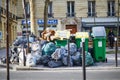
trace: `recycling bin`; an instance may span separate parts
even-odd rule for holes
[[[59,40],[61,39],[57,39],[54,41],[56,46],[59,47],[67,45],[68,40],[67,39]]]
[[[82,41],[81,38],[76,38],[75,41],[78,49],[79,48],[83,46],[80,45]],[[88,38],[85,38],[85,51],[89,52],[88,51],[88,40],[89,42]]]
[[[106,38],[104,37],[96,37],[98,38],[94,38],[93,41],[93,49],[94,53],[93,56],[95,60],[95,61],[99,62],[97,61],[103,61],[103,63],[106,59]]]
[[[96,62],[100,62],[101,60],[103,63],[106,59],[106,35],[105,28],[102,26],[98,26],[100,27],[94,27],[92,28],[93,40],[92,38],[93,42],[93,57]]]
[[[55,39],[54,42],[57,47],[59,47],[63,46],[63,48],[66,44],[67,45],[69,37],[70,37],[70,31],[66,30],[59,31],[59,30],[55,32],[55,34],[56,38],[59,38],[57,39]]]

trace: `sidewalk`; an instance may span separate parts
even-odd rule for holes
[[[117,57],[118,61],[118,66],[116,67],[115,57],[115,53],[111,54],[106,54],[107,62],[97,62],[93,65],[91,66],[87,66],[86,69],[89,70],[107,70],[116,69],[120,69],[120,54],[118,54],[118,59]],[[60,67],[54,68],[45,67],[41,65],[38,65],[34,67],[21,66],[13,64],[10,64],[10,69],[17,70],[82,70],[82,66],[69,67],[67,66]],[[112,49],[106,48],[106,52],[110,51],[114,52],[115,50],[116,49]],[[1,64],[0,62],[0,67],[6,67],[6,64]]]

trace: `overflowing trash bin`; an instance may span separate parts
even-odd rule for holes
[[[80,43],[82,42],[81,38],[77,38],[75,39],[77,47],[78,48],[82,47],[81,46]],[[85,38],[85,51],[89,52],[88,51],[88,38]]]
[[[57,47],[65,46],[68,42],[68,40],[67,39],[59,40],[61,39],[57,39],[56,38],[55,43]]]
[[[57,39],[54,40],[55,43],[57,47],[61,47],[66,45],[68,42],[68,40],[70,36],[70,31],[64,30],[62,31],[56,31],[55,35]]]
[[[106,61],[106,35],[105,28],[102,26],[98,26],[100,27],[94,27],[92,28],[92,32],[93,40],[92,38],[93,42],[93,57],[96,62],[103,61],[103,62]]]
[[[85,51],[89,52],[88,51],[88,41],[89,41],[88,37],[89,37],[87,32],[78,32],[76,33],[76,37],[75,41],[78,49],[79,48],[83,46],[81,46],[82,38],[85,38]]]

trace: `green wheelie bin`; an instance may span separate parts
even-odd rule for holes
[[[63,46],[63,48],[66,44],[67,46],[68,40],[67,39],[63,39],[63,40],[58,39],[54,41],[57,47],[59,47]]]
[[[79,48],[81,47],[80,44],[82,42],[81,38],[76,38],[75,41],[78,49]],[[85,51],[89,52],[88,51],[88,43],[89,39],[87,38],[85,38]]]
[[[93,40],[93,44],[94,56],[93,54],[95,61],[99,62],[100,61],[104,62],[106,59],[106,38],[104,37],[97,37],[99,38],[94,38]]]
[[[94,27],[92,28],[92,32],[94,36],[93,37],[93,54],[94,52],[93,57],[96,62],[98,62],[102,61],[102,62],[106,61],[106,35],[105,28],[102,26],[98,26],[100,27]]]

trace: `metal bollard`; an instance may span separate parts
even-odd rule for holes
[[[85,59],[85,38],[82,38],[82,63],[83,75],[83,80],[86,80],[86,72]]]
[[[115,56],[116,68],[118,66],[118,62],[117,58],[118,48],[117,41],[118,43],[116,36],[114,40],[115,40]]]

